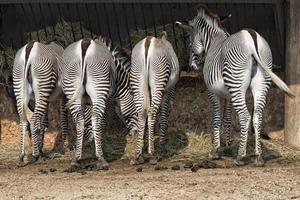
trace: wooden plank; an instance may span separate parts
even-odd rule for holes
[[[296,0],[287,0],[287,13],[286,20],[287,24],[286,43],[286,80],[293,92],[295,93],[296,97],[292,99],[293,98],[286,97],[285,100],[285,142],[290,145],[300,148],[300,54],[299,56],[300,48],[300,1]]]
[[[285,1],[283,0],[208,0],[187,0],[183,2],[182,0],[132,0],[44,0],[43,3],[209,3],[255,3],[259,4],[266,3],[271,4],[282,3]],[[0,4],[5,4],[24,3],[39,3],[42,1],[38,0],[0,0]]]

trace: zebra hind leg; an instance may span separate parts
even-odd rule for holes
[[[75,147],[73,152],[71,152],[71,167],[76,167],[80,166],[79,162],[77,162],[81,159],[82,155],[82,148],[84,129],[84,116],[83,109],[81,105],[81,102],[72,103],[74,104],[70,106],[70,108],[71,114],[74,120],[74,121],[76,128],[76,136]]]
[[[25,151],[25,134],[27,129],[28,123],[26,119],[21,119],[20,122],[20,148],[19,157],[19,161],[18,165],[23,165],[24,161]]]
[[[144,163],[144,159],[142,156],[142,152],[144,144],[144,135],[146,122],[146,118],[143,112],[141,110],[138,114],[138,128],[136,140],[136,147],[135,152],[132,159],[131,158],[130,164],[132,165],[136,165]]]
[[[210,153],[209,156],[211,159],[219,159],[221,158],[219,154],[220,144],[220,134],[221,122],[220,99],[218,96],[210,92],[208,92],[208,95],[210,100],[212,104],[213,110],[213,139],[212,137],[213,143],[213,148]]]
[[[269,89],[271,81],[269,80],[265,80],[264,76],[259,76],[259,73],[258,75],[254,77],[255,81],[254,80],[252,85],[251,83],[251,89],[254,99],[254,106],[253,121],[253,125],[255,137],[255,165],[258,166],[262,166],[264,165],[264,161],[262,155],[261,143],[260,139],[261,133],[261,129],[263,118],[263,114],[262,114],[265,107],[267,93]]]
[[[225,149],[228,149],[230,146],[232,142],[231,134],[232,124],[232,104],[230,100],[226,100],[224,109],[223,124],[223,128],[225,139]]]
[[[92,123],[93,133],[95,141],[95,148],[97,161],[96,162],[96,169],[99,170],[107,170],[109,166],[108,162],[105,159],[103,153],[103,144],[102,146],[103,140],[103,135],[105,131],[106,121],[106,117],[105,113],[106,105],[105,98],[101,100],[96,102],[93,102],[92,113],[92,119],[91,117]]]
[[[163,156],[167,154],[167,149],[165,148],[166,140],[166,134],[168,126],[168,120],[170,112],[171,105],[171,101],[174,99],[175,87],[173,87],[166,96],[163,100],[160,112],[160,115],[158,123],[159,123],[159,129],[160,133],[159,138],[159,149],[160,151],[158,155],[158,161],[162,159]]]
[[[246,163],[242,160],[245,158],[246,154],[247,142],[248,136],[248,132],[251,121],[251,116],[247,108],[246,104],[245,95],[236,95],[235,98],[232,98],[232,102],[233,106],[237,113],[238,114],[239,122],[241,129],[240,143],[239,146],[237,158],[234,161],[236,165],[243,165]]]

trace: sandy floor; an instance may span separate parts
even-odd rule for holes
[[[2,153],[1,160],[2,164],[0,170],[0,199],[113,199],[300,199],[300,162],[295,160],[290,160],[286,158],[280,158],[267,162],[266,166],[262,168],[255,167],[251,164],[244,167],[235,167],[231,165],[233,159],[229,158],[220,160],[216,162],[220,167],[213,169],[206,169],[200,168],[197,172],[193,172],[189,169],[183,168],[185,161],[184,159],[170,159],[163,161],[160,165],[169,168],[160,171],[155,170],[154,166],[147,164],[137,166],[130,166],[127,160],[119,160],[110,163],[110,169],[107,171],[85,171],[69,173],[63,171],[69,167],[68,155],[38,164],[34,164],[19,168],[14,164],[17,154],[17,150],[11,150],[11,154],[7,154],[6,159]],[[180,165],[180,170],[176,171],[171,168],[175,165]],[[137,172],[137,168],[142,168],[142,172]],[[5,153],[10,151],[6,148]]]

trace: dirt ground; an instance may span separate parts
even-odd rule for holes
[[[104,141],[104,150],[106,158],[110,161],[110,169],[106,171],[93,171],[86,168],[73,173],[64,172],[69,168],[69,152],[60,157],[37,164],[31,164],[24,167],[17,167],[18,149],[18,121],[12,103],[4,96],[0,95],[1,126],[0,161],[0,199],[123,199],[300,199],[300,151],[285,145],[282,140],[283,131],[283,96],[278,89],[272,88],[269,97],[267,108],[265,114],[265,126],[264,131],[271,135],[273,139],[263,141],[264,156],[266,163],[264,167],[258,168],[253,165],[253,137],[249,137],[248,154],[248,165],[241,167],[233,166],[233,159],[236,155],[238,143],[236,141],[232,146],[232,152],[227,153],[221,160],[210,162],[207,156],[212,144],[209,135],[211,128],[209,103],[203,82],[199,77],[193,79],[182,77],[177,89],[175,101],[171,114],[168,131],[167,156],[158,166],[153,166],[147,163],[139,166],[129,166],[129,159],[133,149],[132,138],[116,132],[122,132],[119,125],[113,123],[108,125],[108,135]],[[57,119],[57,107],[52,107],[51,111],[49,131],[46,135],[46,150],[50,150],[53,146],[55,136],[58,130]],[[198,168],[183,168],[189,159]],[[233,135],[238,136],[239,129],[238,124],[233,123]],[[30,153],[30,144],[27,139],[26,144],[27,153]],[[116,131],[111,127],[118,127]],[[197,163],[202,163],[201,167]],[[179,166],[180,170],[175,170]]]
[[[169,168],[162,170],[156,170],[154,166],[147,164],[139,166],[130,166],[127,159],[114,161],[110,163],[110,169],[107,171],[84,171],[72,173],[63,172],[69,165],[68,154],[63,157],[49,160],[39,164],[30,165],[19,168],[12,164],[0,167],[0,199],[300,199],[300,162],[296,160],[290,160],[287,158],[280,158],[267,162],[266,166],[261,168],[254,167],[252,164],[242,167],[235,167],[231,165],[232,159],[223,159],[216,162],[218,164],[217,168],[211,169],[205,169],[201,168],[197,171],[193,172],[188,168],[183,168],[186,159],[178,159],[172,158],[164,161],[159,165]],[[17,151],[10,150],[14,156],[8,159],[17,159]],[[176,165],[180,165],[180,170],[171,170]],[[1,157],[2,163],[4,160],[3,153]],[[138,167],[143,171],[137,172]]]

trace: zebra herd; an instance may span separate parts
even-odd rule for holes
[[[142,153],[146,128],[148,135],[148,152],[150,156],[150,161],[153,165],[161,158],[162,153],[154,150],[154,127],[158,123],[159,131],[159,144],[163,149],[168,125],[168,118],[170,111],[170,104],[174,97],[175,85],[179,79],[180,69],[178,59],[164,31],[159,38],[148,36],[136,44],[131,53],[115,44],[108,38],[100,36],[93,39],[85,38],[73,43],[65,48],[54,42],[47,44],[36,42],[29,42],[18,51],[15,57],[13,71],[13,82],[17,103],[18,113],[20,117],[20,148],[19,161],[22,162],[25,154],[24,145],[25,133],[29,125],[33,151],[32,155],[37,160],[42,157],[43,137],[47,127],[49,102],[55,99],[60,99],[60,119],[62,138],[66,144],[68,133],[67,109],[69,109],[76,127],[76,139],[71,157],[71,166],[78,166],[82,155],[83,140],[93,138],[95,142],[96,164],[97,169],[102,169],[108,167],[102,151],[102,137],[105,130],[106,114],[106,106],[109,99],[113,98],[117,100],[120,111],[120,117],[125,123],[131,134],[135,135],[137,140],[136,150],[131,160],[131,165],[144,163]],[[246,155],[246,149],[248,132],[251,122],[251,117],[246,105],[245,95],[249,85],[254,98],[253,124],[255,135],[255,164],[260,167],[264,164],[260,142],[262,115],[266,102],[267,93],[272,81],[289,96],[294,96],[285,83],[272,72],[272,57],[270,47],[263,37],[251,29],[244,29],[230,36],[222,26],[222,20],[205,6],[199,5],[197,9],[197,14],[192,21],[176,22],[176,24],[190,31],[190,66],[195,69],[200,69],[203,64],[204,78],[213,110],[213,148],[209,154],[212,159],[220,159],[220,135],[222,123],[221,114],[221,101],[226,100],[223,120],[225,139],[225,145],[230,147],[231,117],[232,107],[237,112],[241,129],[241,135],[238,155],[234,162],[238,165],[244,165],[243,159]],[[32,98],[35,103],[34,108],[28,103]]]

